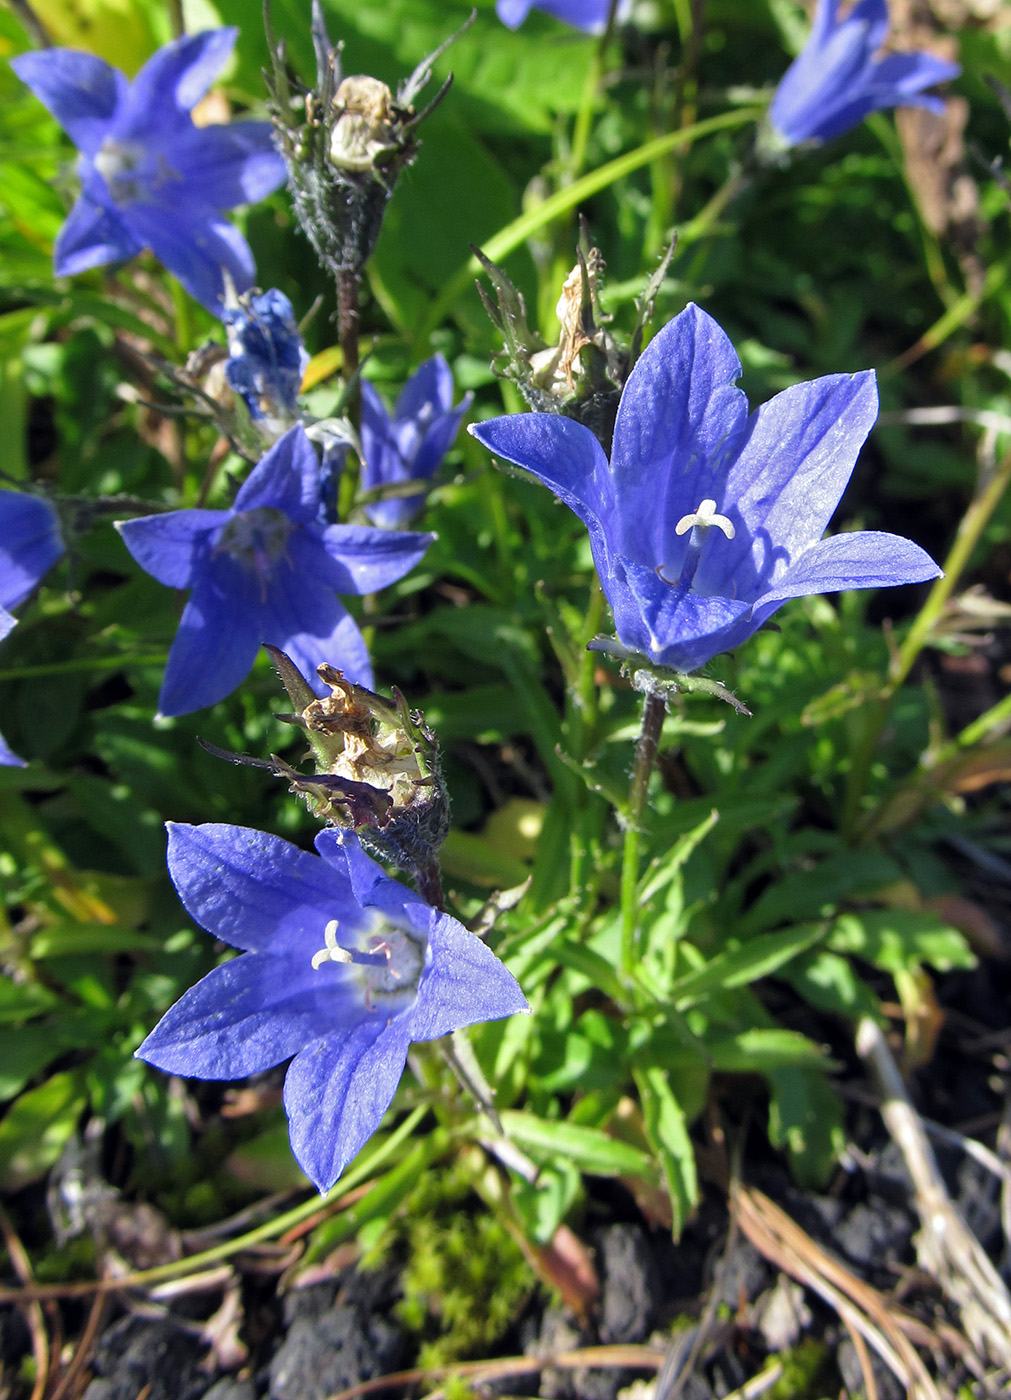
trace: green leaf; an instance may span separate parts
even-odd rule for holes
[[[705,1042],[711,1056],[713,1068],[726,1072],[747,1073],[766,1073],[783,1067],[826,1063],[824,1050],[805,1036],[792,1030],[775,1027],[752,1027],[725,1038]]]
[[[790,985],[806,1002],[817,1010],[854,1019],[865,1014],[877,1018],[881,1011],[878,998],[845,957],[824,948],[798,958],[775,975]]]
[[[716,955],[701,967],[675,981],[671,989],[671,999],[680,1011],[713,993],[746,985],[769,975],[825,937],[828,926],[824,924],[805,924],[752,938],[743,944]]]
[[[524,1150],[546,1154],[549,1163],[568,1160],[585,1172],[601,1176],[638,1176],[650,1180],[656,1176],[648,1155],[629,1144],[610,1137],[602,1130],[537,1117],[525,1112],[509,1110],[501,1115],[503,1127],[508,1137]]]
[[[834,923],[828,941],[829,947],[837,953],[859,957],[883,971],[891,973],[914,969],[926,964],[941,972],[975,967],[976,960],[963,934],[936,914],[925,910],[887,909],[841,915]]]
[[[0,1124],[0,1185],[6,1190],[17,1190],[42,1176],[57,1160],[74,1131],[86,1101],[79,1075],[66,1072],[55,1075],[37,1088],[29,1091],[16,1100]]]
[[[15,983],[7,977],[0,976],[0,1024],[23,1021],[59,1006],[59,999],[52,991],[35,983]]]
[[[787,1150],[795,1177],[801,1186],[816,1190],[824,1186],[845,1145],[841,1102],[822,1071],[798,1066],[766,1071],[765,1076],[770,1086],[769,1137],[773,1145]]]
[[[520,1180],[513,1185],[512,1200],[522,1220],[525,1233],[538,1244],[547,1245],[578,1195],[581,1187],[581,1177],[574,1164],[561,1159],[554,1167],[541,1169],[535,1183]]]
[[[10,1100],[23,1089],[24,1085],[60,1053],[61,1046],[54,1036],[52,1027],[47,1024],[36,1023],[14,1028],[9,1026],[0,1027],[0,1101]]]
[[[635,1078],[640,1094],[647,1135],[659,1158],[672,1206],[674,1238],[679,1238],[684,1223],[698,1201],[698,1179],[693,1146],[689,1136],[685,1116],[671,1088],[666,1071],[652,1065],[635,1071]]]

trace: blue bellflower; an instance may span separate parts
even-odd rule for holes
[[[12,752],[0,733],[0,766],[25,766],[24,761]],[[0,606],[0,640],[6,637],[16,624],[16,620]]]
[[[156,51],[130,84],[124,75],[94,55],[64,48],[28,53],[12,60],[13,70],[57,119],[78,148],[82,192],[58,236],[54,252],[56,275],[73,275],[104,264],[129,259],[148,247],[198,301],[218,313],[224,293],[223,268],[239,292],[251,287],[256,272],[248,243],[220,211],[263,199],[286,179],[285,163],[273,147],[270,123],[246,122],[196,127],[190,113],[228,58],[238,33],[232,27],[181,38]]]
[[[204,929],[244,954],[217,967],[172,1007],[135,1053],[169,1073],[208,1079],[235,1079],[260,1073],[294,1056],[283,1085],[293,1155],[321,1192],[328,1190],[379,1125],[397,1089],[411,1042],[436,1039],[455,1029],[529,1009],[515,978],[477,936],[388,876],[361,849],[355,837],[328,829],[317,834],[315,856],[269,834],[225,824],[169,824],[168,866],[185,908]]]
[[[499,417],[470,429],[489,450],[533,474],[575,512],[588,528],[593,556],[622,648],[682,672],[691,672],[750,637],[789,597],[922,581],[940,575],[937,566],[923,550],[900,536],[868,531],[821,537],[852,472],[858,453],[877,415],[875,374],[833,375],[790,387],[750,414],[744,393],[734,386],[742,367],[727,335],[712,318],[692,303],[656,336],[633,368],[620,399],[610,463],[590,429],[560,415],[532,413]]]
[[[11,609],[19,605],[35,588],[43,576],[64,553],[65,547],[56,508],[43,497],[15,491],[0,491],[0,608]]]
[[[258,295],[246,294],[222,312],[222,319],[227,329],[229,357],[224,366],[226,379],[232,391],[244,401],[252,419],[275,437],[292,425],[297,418],[297,398],[309,359],[288,298],[276,288]]]
[[[425,480],[433,475],[454,440],[462,418],[473,399],[469,392],[454,409],[452,372],[443,355],[438,354],[424,363],[407,382],[398,399],[391,419],[372,384],[362,381],[361,441],[364,458],[360,483],[364,490]],[[418,491],[367,505],[366,514],[375,524],[392,529],[404,528],[419,514],[424,502],[425,487],[419,484]]]
[[[532,8],[536,8],[569,25],[589,33],[599,34],[605,30],[612,0],[497,0],[496,11],[499,18],[509,28],[516,29],[523,23]],[[619,0],[616,19],[621,21],[630,8],[631,0]]]
[[[260,644],[272,644],[287,654],[303,675],[312,678],[323,660],[343,669],[349,680],[373,689],[372,669],[363,637],[336,595],[373,593],[402,577],[421,559],[434,535],[380,530],[367,526],[319,524],[322,486],[319,463],[303,428],[297,424],[272,447],[250,474],[229,510],[185,509],[118,523],[125,544],[142,568],[168,587],[192,589],[169,654],[158,706],[163,715],[181,715],[217,702],[233,690],[250,670]]]
[[[920,106],[936,111],[944,110],[942,100],[925,92],[926,88],[959,75],[960,67],[928,53],[896,53],[876,57],[887,35],[889,26],[886,0],[857,0],[843,19],[838,16],[839,0],[818,0],[809,42],[782,78],[771,103],[769,118],[773,130],[788,148],[809,141],[826,141],[855,127],[872,111],[898,106]]]

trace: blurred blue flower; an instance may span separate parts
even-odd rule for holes
[[[0,766],[25,766],[25,761],[20,758],[12,752],[0,733]],[[16,620],[0,606],[0,640],[4,639],[16,624]]]
[[[477,936],[388,876],[361,849],[355,837],[328,829],[316,835],[316,856],[254,829],[219,824],[169,824],[168,867],[186,910],[204,929],[244,954],[217,967],[173,1006],[135,1053],[169,1073],[208,1079],[235,1079],[262,1072],[293,1056],[284,1081],[284,1098],[294,1156],[321,1192],[328,1190],[379,1125],[397,1089],[411,1042],[435,1039],[461,1027],[529,1010],[515,978]]]
[[[65,549],[56,508],[44,497],[10,490],[2,490],[0,494],[0,607],[7,609],[15,608],[32,592],[49,568],[63,555]]]
[[[265,198],[286,179],[284,160],[273,148],[270,124],[258,121],[196,127],[190,114],[229,56],[238,32],[232,27],[180,38],[154,53],[130,84],[124,75],[94,55],[64,48],[28,53],[12,60],[14,71],[62,125],[78,148],[82,192],[57,238],[54,256],[56,275],[72,275],[108,263],[128,259],[148,247],[198,301],[218,313],[224,292],[223,269],[228,271],[237,290],[245,291],[254,281],[255,267],[248,243],[220,211]]]
[[[711,317],[691,304],[655,337],[632,369],[619,404],[610,463],[589,429],[561,415],[531,413],[500,417],[470,428],[490,451],[525,469],[554,491],[587,525],[595,563],[623,650],[647,655],[653,663],[689,673],[748,638],[789,598],[826,592],[918,582],[941,573],[926,552],[900,536],[867,531],[821,538],[853,469],[858,452],[877,416],[874,372],[832,375],[790,387],[749,415],[746,397],[735,385],[741,365],[727,335]]]
[[[425,480],[433,475],[449,449],[473,397],[469,391],[454,409],[452,373],[443,355],[438,354],[424,363],[407,382],[397,401],[392,419],[372,384],[362,380],[361,436],[363,456],[361,485],[364,490]],[[375,524],[392,529],[405,527],[420,513],[424,502],[425,488],[420,484],[416,492],[367,505],[366,514]]]
[[[276,288],[261,294],[245,294],[222,312],[222,320],[227,329],[229,357],[224,366],[225,376],[232,391],[244,400],[251,418],[276,436],[292,425],[297,416],[297,398],[309,357],[304,347],[289,299]]]
[[[605,28],[612,0],[497,0],[496,11],[501,21],[511,29],[516,29],[523,23],[532,8],[536,8],[565,23],[589,33],[602,33]],[[619,0],[617,18],[621,20],[630,7],[631,0]]]
[[[217,702],[233,690],[248,673],[261,643],[282,649],[306,677],[314,679],[317,665],[324,660],[342,669],[350,680],[372,689],[372,669],[363,637],[336,595],[372,593],[399,579],[422,557],[434,536],[357,526],[319,524],[321,480],[317,458],[303,428],[297,424],[268,451],[241,487],[231,510],[185,509],[118,523],[124,542],[140,566],[166,586],[192,590],[169,654],[158,706],[162,715],[180,715]]]
[[[887,36],[889,26],[886,0],[858,0],[841,20],[837,0],[818,0],[809,42],[781,80],[771,103],[769,118],[774,132],[787,147],[810,141],[824,141],[844,133],[862,121],[871,111],[903,105],[943,110],[943,100],[925,93],[924,89],[959,75],[959,66],[926,53],[894,53],[876,57]]]

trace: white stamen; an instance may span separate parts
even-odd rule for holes
[[[324,963],[331,962],[343,964],[350,964],[353,960],[350,952],[338,945],[336,936],[339,925],[337,920],[333,919],[326,924],[324,932],[325,947],[314,954],[311,965],[314,970],[318,970]]]
[[[716,512],[716,502],[711,499],[705,499],[700,504],[697,510],[682,517],[675,526],[675,534],[680,537],[697,526],[705,530],[713,526],[720,529],[729,540],[735,537],[735,528],[727,517]]]

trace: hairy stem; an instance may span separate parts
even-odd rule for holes
[[[636,743],[634,763],[625,822],[621,883],[621,971],[626,981],[631,981],[638,956],[638,891],[642,821],[650,780],[656,761],[665,713],[665,700],[657,693],[647,693],[644,699],[641,732]]]
[[[337,298],[338,338],[342,354],[344,381],[346,385],[351,385],[359,366],[359,275],[357,271],[342,267],[337,274]],[[356,382],[350,393],[347,405],[347,416],[357,428],[360,410],[360,395]]]

